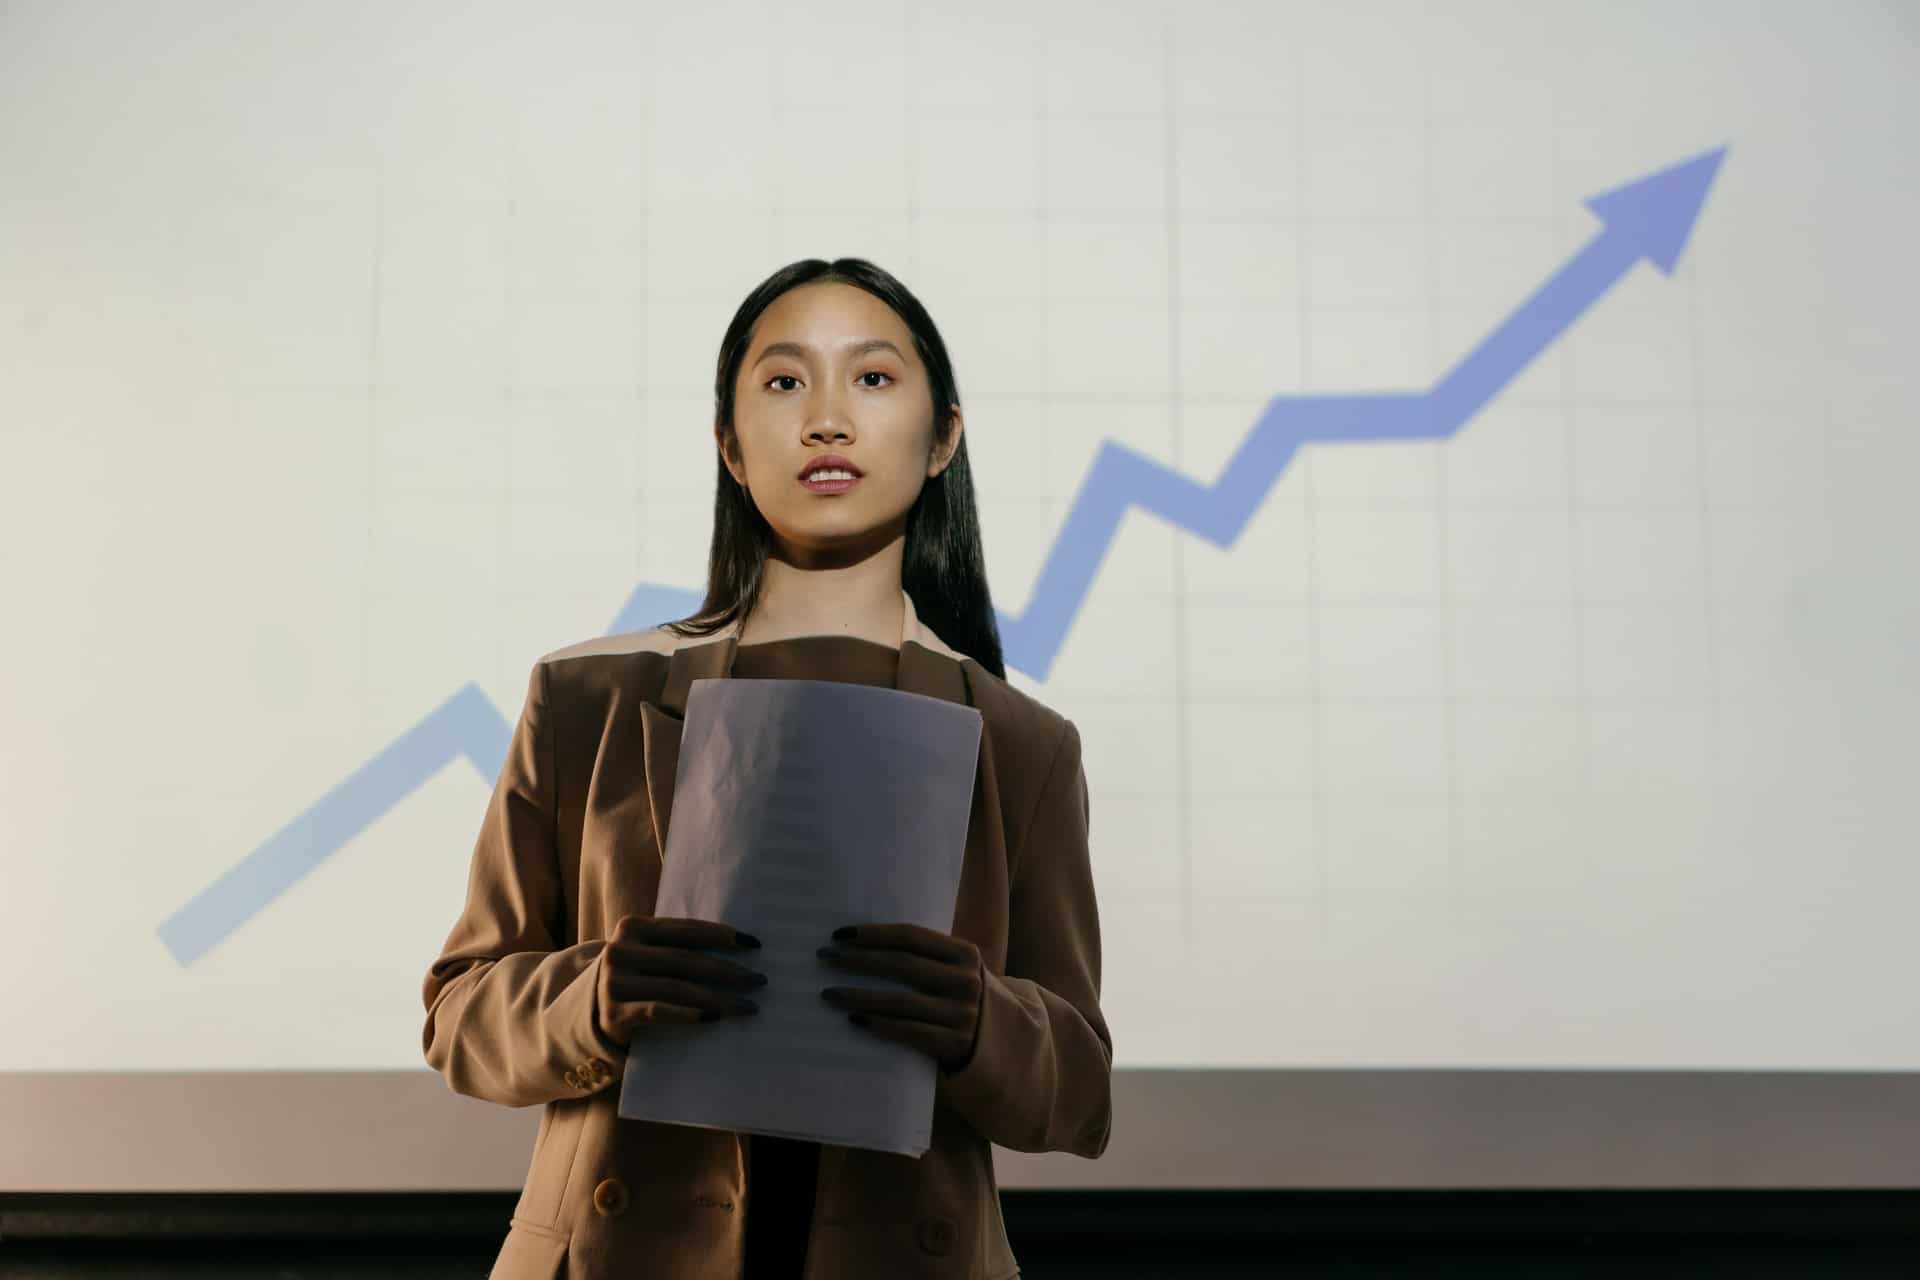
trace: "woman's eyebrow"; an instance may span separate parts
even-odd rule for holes
[[[813,348],[793,341],[778,341],[770,344],[760,352],[753,362],[756,365],[776,355],[785,355],[804,360],[812,353]],[[856,358],[871,351],[885,349],[904,361],[904,354],[891,342],[885,339],[871,338],[848,343],[844,349],[849,358]]]

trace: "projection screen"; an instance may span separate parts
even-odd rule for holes
[[[712,506],[712,375],[723,326],[753,284],[795,258],[860,255],[898,273],[926,304],[954,354],[1010,683],[1075,720],[1083,737],[1115,1077],[1115,1137],[1102,1160],[997,1152],[1003,1187],[1912,1185],[1919,1165],[1920,615],[1913,338],[1920,16],[1904,3],[699,4],[14,3],[0,7],[0,366],[7,593],[0,1101],[0,1183],[14,1190],[517,1188],[539,1117],[456,1096],[422,1062],[420,982],[462,903],[469,856],[531,663],[563,645],[684,615],[703,586]]]

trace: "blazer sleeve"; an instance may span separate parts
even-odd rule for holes
[[[959,1069],[938,1074],[938,1093],[992,1143],[1020,1152],[1064,1151],[1096,1159],[1110,1141],[1112,1040],[1099,1006],[1101,942],[1089,850],[1089,799],[1077,727],[1066,720],[1011,876],[1006,974],[995,974],[982,962],[983,1002],[973,1057]]]
[[[464,906],[423,983],[425,1059],[458,1093],[516,1108],[590,1094],[618,1079],[625,1069],[625,1052],[602,1039],[595,1024],[595,992],[604,940],[570,943],[557,852],[555,757],[547,662],[541,661],[529,674],[527,693],[472,854]]]

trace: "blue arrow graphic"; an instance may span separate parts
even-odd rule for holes
[[[1313,442],[1449,439],[1644,258],[1670,277],[1726,153],[1725,144],[1584,201],[1604,225],[1428,392],[1276,396],[1267,403],[1245,440],[1211,486],[1197,482],[1118,442],[1105,441],[1092,462],[1036,583],[1027,614],[997,614],[1006,664],[1044,681],[1128,510],[1137,506],[1225,548],[1235,541],[1302,445]],[[162,922],[158,937],[181,965],[191,964],[456,758],[465,756],[489,785],[502,768],[513,727],[476,685],[470,682]],[[702,601],[700,592],[642,583],[625,602],[607,634],[638,630],[691,613]]]

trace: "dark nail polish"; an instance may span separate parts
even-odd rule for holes
[[[853,938],[857,930],[857,926],[846,926],[834,931],[832,937],[838,941],[845,941]]]
[[[704,1022],[709,1022],[717,1020],[722,1016],[721,1011],[713,1009],[705,1009],[700,1012],[699,1021]]]
[[[760,948],[762,945],[761,941],[752,935],[742,931],[736,931],[738,945],[750,948]]]
[[[750,976],[750,981],[753,986],[764,986],[768,981],[766,974],[755,973]]]
[[[759,1006],[752,1001],[742,998],[734,1004],[734,1012],[741,1014],[752,1014],[758,1012]]]
[[[830,959],[837,958],[841,955],[841,951],[836,947],[829,945],[824,945],[816,950],[816,955],[822,958]]]

